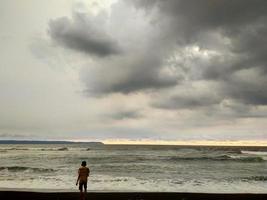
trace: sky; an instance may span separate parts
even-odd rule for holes
[[[0,0],[0,139],[56,139],[82,141],[199,141],[267,141],[267,40],[267,0],[204,0],[200,1],[190,0],[78,0],[24,0]]]

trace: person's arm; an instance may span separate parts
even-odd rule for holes
[[[76,183],[77,186],[78,184],[78,182],[80,178],[80,170],[78,170],[78,175]]]
[[[88,167],[88,173],[87,177],[89,177],[90,173],[90,169]]]

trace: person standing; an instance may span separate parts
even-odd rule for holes
[[[76,183],[77,186],[79,182],[80,198],[81,200],[85,200],[85,199],[87,192],[87,183],[90,172],[90,170],[87,166],[86,168],[86,161],[82,161],[81,166],[78,170],[78,177]],[[84,193],[83,191],[84,188]]]

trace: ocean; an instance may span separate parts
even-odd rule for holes
[[[76,144],[0,144],[0,188],[33,189],[53,189],[73,191],[79,190],[75,184],[77,177],[77,171],[80,166],[82,160],[86,160],[91,171],[88,184],[88,190],[107,191],[143,191],[166,192],[198,192],[221,193],[267,193],[267,149],[258,148],[249,149],[244,147],[197,147],[187,146],[119,145],[98,145]]]

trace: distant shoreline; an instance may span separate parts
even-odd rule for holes
[[[65,141],[54,141],[38,140],[0,140],[0,144],[89,144],[100,145],[104,145],[104,143],[100,142],[81,142]]]

